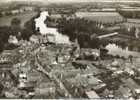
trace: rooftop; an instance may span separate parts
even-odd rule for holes
[[[96,99],[99,99],[100,98],[98,94],[94,91],[90,91],[86,92],[86,94],[87,95],[89,99],[94,99],[92,98]]]
[[[140,23],[140,19],[133,19],[129,18],[128,20],[127,18],[127,22],[130,23]]]
[[[129,97],[130,95],[130,89],[128,87],[120,86],[118,90],[117,89],[116,94],[117,96],[122,98],[123,97]]]
[[[126,85],[132,90],[139,89],[140,89],[140,87],[133,79],[129,78],[130,79],[124,80]]]
[[[48,17],[55,19],[57,18],[57,19],[61,18],[61,15],[59,14],[53,14]]]

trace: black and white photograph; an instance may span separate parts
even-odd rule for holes
[[[0,99],[45,99],[72,100],[76,99],[91,100],[136,100],[140,99],[140,0],[0,0]]]

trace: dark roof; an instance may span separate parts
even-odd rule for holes
[[[0,69],[3,70],[11,70],[12,68],[12,63],[8,62],[3,62],[5,63],[0,63]]]
[[[125,84],[131,89],[134,90],[135,89],[139,89],[140,87],[133,79],[129,78],[130,79],[125,80]]]
[[[129,88],[122,86],[120,86],[118,90],[116,92],[117,95],[121,97],[124,96],[129,96]]]

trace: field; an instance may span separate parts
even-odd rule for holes
[[[76,16],[80,18],[84,18],[89,20],[98,22],[107,23],[122,22],[123,20],[123,18],[119,13],[115,12],[78,12],[77,11]]]
[[[17,14],[19,15],[10,16],[0,17],[0,26],[10,26],[11,20],[16,17],[17,19],[18,17],[21,21],[21,26],[23,27],[25,22],[26,22],[31,19],[31,18],[37,14],[36,12],[27,12],[29,13]]]

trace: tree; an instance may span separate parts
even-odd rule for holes
[[[30,30],[25,28],[25,29],[22,30],[22,36],[21,34],[22,38],[22,39],[27,40],[29,40],[30,36],[32,36],[33,32]]]
[[[21,21],[21,20],[17,18],[13,18],[11,22],[11,26],[16,26],[20,27]]]
[[[34,22],[35,18],[36,18],[40,16],[40,12],[39,11],[37,15],[33,17],[28,21],[24,24],[24,29],[22,31],[22,38],[26,40],[29,40],[30,36],[34,35],[32,34],[37,34],[37,31],[35,29],[35,20]]]
[[[2,17],[3,16],[1,11],[0,13],[0,17]]]
[[[1,52],[5,49],[5,45],[8,43],[8,39],[11,31],[11,28],[7,26],[2,26],[4,27],[0,27],[0,52]]]
[[[21,20],[17,18],[13,18],[11,21],[11,27],[10,25],[11,29],[10,35],[13,35],[16,36],[19,40],[21,36],[19,33],[21,33],[22,29],[21,28]]]
[[[59,32],[68,36],[69,36],[70,40],[72,41],[76,39],[78,39],[78,41],[80,45],[80,47],[87,47],[91,46],[90,47],[94,45],[94,43],[97,45],[99,45],[97,41],[99,40],[96,39],[96,44],[95,41],[92,41],[96,38],[93,38],[91,40],[90,36],[96,33],[100,32],[100,30],[97,26],[96,23],[91,21],[79,18],[67,20],[64,18],[62,19],[61,19],[58,25],[58,30]]]
[[[19,32],[21,32],[20,24],[21,22],[19,19],[15,18],[14,17],[11,21],[11,26],[10,27],[6,26],[0,27],[0,52],[1,52],[5,49],[10,48],[11,49],[11,47],[9,47],[9,45],[8,40],[10,35],[15,35],[16,37],[20,37],[19,34]]]

